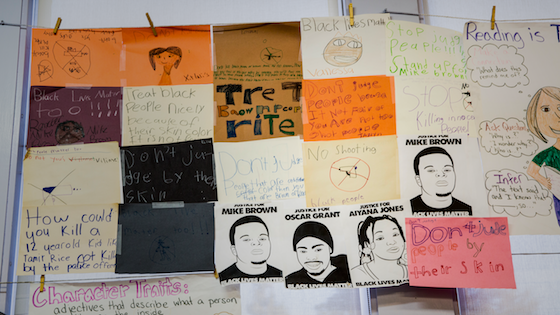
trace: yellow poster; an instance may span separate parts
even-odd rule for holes
[[[444,78],[430,78],[396,77],[395,82],[396,103],[397,135],[438,135],[455,136],[461,134],[467,134],[471,137],[478,137],[478,127],[481,114],[478,86],[470,85],[464,80],[452,80]]]
[[[429,78],[466,79],[465,60],[465,53],[463,49],[461,33],[453,30],[422,24],[405,21],[392,20],[386,23],[386,74],[395,76]]]
[[[71,206],[23,206],[20,233],[19,255],[17,270],[17,275],[30,275],[82,273],[114,272],[116,260],[116,246],[118,215],[118,204],[107,204],[103,205]]]
[[[320,207],[351,204],[365,203],[389,199],[400,199],[398,159],[396,136],[381,136],[359,139],[313,142],[305,142],[303,146],[304,171],[307,205],[309,207]]]
[[[121,169],[119,148],[117,142],[107,142],[103,143],[55,146],[48,147],[30,148],[23,163],[24,171],[23,204],[27,206],[76,205],[107,203],[122,203]]]
[[[164,86],[123,87],[123,104],[122,142],[123,146],[172,143],[209,138],[213,137],[213,127],[212,84],[202,84],[198,85]]]
[[[33,315],[44,314],[67,314],[96,315],[104,314],[141,315],[156,315],[201,314],[224,315],[241,315],[241,300],[239,287],[222,288],[212,274],[204,275],[187,275],[161,278],[141,277],[119,281],[104,281],[84,283],[46,283],[42,292],[38,283],[31,284],[29,296],[29,314]]]

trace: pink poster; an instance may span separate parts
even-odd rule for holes
[[[473,288],[516,288],[509,237],[507,218],[503,217],[489,218],[478,218],[474,217],[462,218],[406,218],[407,249],[410,285],[415,286],[444,287]]]

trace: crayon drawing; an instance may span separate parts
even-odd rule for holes
[[[162,47],[155,48],[149,51],[149,60],[152,67],[155,72],[156,70],[156,64],[163,66],[163,72],[159,81],[159,85],[172,85],[172,81],[170,75],[173,68],[177,69],[181,61],[182,57],[182,52],[181,48],[175,46],[171,46],[163,49]]]

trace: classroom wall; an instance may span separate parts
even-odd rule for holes
[[[121,0],[117,2],[108,0],[90,1],[80,1],[78,6],[75,0],[38,0],[38,18],[37,25],[44,27],[53,27],[59,15],[64,19],[61,28],[97,28],[120,27],[149,27],[145,14],[147,11],[156,26],[211,24],[215,25],[222,24],[271,22],[298,21],[301,17],[338,15],[336,0],[315,0],[297,1],[293,0],[277,1],[266,0],[262,1],[256,0],[232,1],[223,0],[201,1],[189,1],[173,0],[159,1],[155,6],[153,1],[139,0]]]
[[[63,18],[62,28],[148,26],[144,13],[149,12],[156,25],[209,24],[244,22],[263,22],[296,20],[305,16],[317,16],[338,15],[338,3],[332,0],[288,1],[279,2],[267,1],[214,1],[193,2],[168,0],[165,5],[144,1],[119,1],[119,9],[110,1],[38,0],[38,26],[52,27],[60,14]],[[488,289],[466,289],[459,292],[460,303],[464,314],[555,314],[560,307],[560,299],[555,297],[560,288],[560,284],[555,267],[560,265],[560,236],[555,236],[511,236],[514,267],[518,290]],[[0,79],[0,104],[2,111],[0,118],[1,143],[5,149],[0,151],[0,223],[4,227],[1,245],[2,261],[0,279],[2,283],[9,281],[8,272],[10,245],[15,242],[12,236],[13,210],[19,208],[16,201],[18,166],[17,161],[21,161],[22,147],[18,146],[21,136],[20,127],[22,96],[26,93],[23,89],[25,30],[17,27],[0,26],[0,36],[3,40],[0,50],[2,75]],[[477,19],[489,19],[492,5],[497,5],[497,19],[560,18],[560,8],[555,0],[540,0],[536,2],[514,1],[495,1],[491,3],[480,0],[466,2],[443,0],[422,0],[426,14]],[[0,19],[8,23],[27,24],[27,0],[0,0]],[[456,19],[440,17],[426,17],[426,23],[461,31],[466,19]],[[20,303],[17,307],[17,314],[25,314],[26,291],[23,285],[19,291]],[[5,310],[6,285],[0,285],[0,310]],[[391,299],[391,305],[398,305],[402,299]],[[197,14],[202,11],[212,12],[208,16]],[[239,10],[240,14],[231,15],[232,10]],[[284,8],[296,8],[286,13]],[[88,17],[102,17],[102,19],[88,19]],[[410,313],[417,313],[411,308]]]

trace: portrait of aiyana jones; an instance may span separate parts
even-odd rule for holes
[[[358,238],[359,246],[360,264],[351,270],[352,279],[356,282],[365,282],[383,280],[393,280],[408,279],[408,273],[405,242],[405,237],[402,229],[396,218],[388,215],[375,217],[369,216],[358,225]]]

